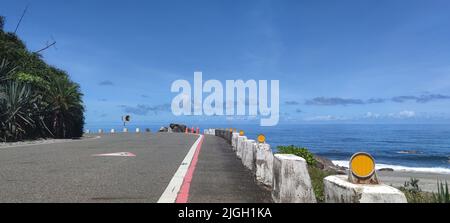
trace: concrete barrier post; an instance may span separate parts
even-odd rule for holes
[[[128,132],[128,129],[127,128],[123,128],[123,132],[126,133]]]
[[[238,158],[242,159],[242,152],[244,148],[245,144],[245,142],[247,139],[247,137],[245,136],[238,136],[237,145],[236,153]]]
[[[245,140],[245,144],[243,148],[244,148],[242,152],[242,161],[244,165],[244,166],[253,171],[254,169],[254,155],[253,148],[256,143],[255,140]]]
[[[136,133],[140,133],[140,128],[136,128]]]
[[[110,132],[112,134],[116,133],[115,132],[115,129],[111,129]]]
[[[273,175],[273,154],[270,145],[265,143],[258,143],[254,145],[255,161],[255,166],[256,168],[255,173],[257,181],[265,185],[272,187]]]
[[[233,133],[232,138],[232,147],[233,151],[237,151],[237,142],[239,135],[239,133]]]
[[[334,176],[329,176],[324,179],[324,183],[325,201],[328,203],[407,203],[406,197],[402,192],[395,188],[382,184],[373,185],[369,184],[355,184],[348,181],[348,176],[344,175],[336,175]]]
[[[303,158],[290,154],[277,154],[274,156],[273,167],[273,184],[272,197],[275,203],[316,203],[315,195],[312,186],[310,177],[308,171],[306,162]]]
[[[99,129],[98,132],[100,134],[104,133],[103,132],[103,129]]]

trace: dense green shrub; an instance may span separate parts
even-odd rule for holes
[[[325,202],[324,182],[324,178],[331,175],[336,175],[337,173],[333,171],[325,171],[316,167],[308,167],[308,171],[311,179],[312,186],[314,190],[315,195],[317,202],[321,203]]]
[[[426,192],[423,192],[419,185],[419,179],[413,178],[409,179],[411,180],[405,182],[403,186],[399,188],[405,195],[408,202],[409,203],[429,203],[433,202],[431,194]]]
[[[308,165],[308,170],[311,180],[312,185],[315,195],[317,202],[324,202],[325,200],[323,179],[328,176],[337,174],[333,171],[325,171],[315,166],[317,162],[313,154],[306,148],[302,148],[291,145],[289,146],[277,146],[278,153],[287,154],[292,154],[301,157],[305,159]]]
[[[294,146],[295,145],[292,145],[288,146],[279,146],[277,147],[278,153],[287,154],[291,154],[304,158],[309,166],[315,166],[316,162],[314,156],[308,149]]]
[[[52,137],[63,138],[79,137],[83,134],[84,116],[84,109],[82,99],[82,95],[79,85],[71,81],[67,73],[45,63],[40,54],[28,51],[22,40],[16,34],[7,32],[3,30],[4,18],[0,16],[0,141],[14,141],[28,139]]]

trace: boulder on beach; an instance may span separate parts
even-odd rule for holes
[[[168,126],[170,127],[164,127],[164,126],[160,128],[159,132],[177,133],[184,133],[186,131],[187,127],[186,125],[180,124],[173,124],[173,123]]]
[[[186,130],[187,126],[182,124],[172,124],[174,123],[170,124],[170,130],[171,128],[172,132],[179,133],[184,133]]]
[[[382,168],[377,171],[384,172],[392,172],[395,170],[391,168]]]
[[[399,151],[396,153],[401,154],[420,154],[420,152],[415,150],[401,150],[403,151]]]
[[[316,162],[315,166],[320,169],[326,171],[330,171],[335,172],[338,174],[346,174],[346,172],[347,168],[343,167],[337,166],[330,160],[326,158],[320,156],[314,155]]]

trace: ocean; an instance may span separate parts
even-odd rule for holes
[[[276,146],[285,145],[293,145],[307,148],[315,154],[328,158],[338,165],[343,166],[348,166],[348,161],[355,152],[368,152],[374,157],[377,163],[377,169],[384,168],[391,168],[396,170],[443,173],[450,174],[450,125],[428,125],[422,124],[418,125],[402,124],[395,125],[383,124],[334,124],[280,125],[273,127],[261,127],[257,125],[238,125],[228,126],[220,125],[200,125],[201,128],[218,128],[231,127],[246,131],[245,135],[249,138],[255,139],[258,134],[265,134],[267,143],[276,151]],[[150,125],[130,125],[130,130],[138,127],[142,129],[149,128],[154,132],[158,130],[161,125],[148,124]],[[110,129],[114,125],[86,125],[95,131],[99,128]],[[120,124],[116,129],[121,129]]]

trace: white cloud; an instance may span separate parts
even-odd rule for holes
[[[416,113],[414,111],[404,110],[405,111],[401,111],[397,113],[390,113],[388,116],[388,117],[393,118],[405,119],[406,118],[412,118],[416,117]]]
[[[377,119],[381,117],[383,115],[377,114],[379,113],[367,112],[364,117],[364,118],[373,119]]]
[[[307,121],[338,121],[347,120],[349,119],[341,116],[326,115],[324,116],[320,116],[308,117],[303,120]]]

